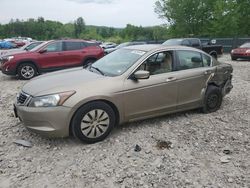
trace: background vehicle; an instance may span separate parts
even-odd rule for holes
[[[100,45],[103,49],[114,48],[118,45],[115,43],[110,42],[106,42],[104,43],[103,43]]]
[[[111,53],[112,52],[118,49],[128,46],[139,45],[146,44],[146,42],[124,42],[126,43],[121,43],[121,44],[113,48],[109,48],[104,50],[105,54]]]
[[[248,43],[245,43],[238,48],[232,50],[231,53],[231,59],[233,60],[237,60],[238,58],[245,59],[250,59],[250,42],[246,42]]]
[[[31,130],[46,136],[61,137],[68,136],[70,132],[79,139],[85,142],[91,143],[103,140],[108,136],[114,126],[123,123],[157,116],[190,109],[200,108],[205,112],[214,112],[220,108],[224,96],[229,93],[232,88],[231,82],[233,69],[230,64],[220,63],[209,55],[197,49],[185,47],[166,47],[162,45],[142,45],[140,46],[132,46],[120,49],[102,58],[85,69],[75,69],[42,76],[27,83],[23,88],[16,102],[16,114],[23,122],[26,127]]]
[[[2,40],[4,41],[0,41],[0,49],[10,49],[18,47],[17,46],[17,45],[9,41]]]
[[[20,48],[11,49],[7,50],[0,50],[0,59],[3,55],[4,56],[8,55],[22,52],[29,51],[42,43],[44,42],[42,41],[35,41],[37,42],[32,42],[27,44]]]
[[[88,41],[80,40],[59,40],[57,41],[50,41],[46,43],[41,46],[40,45],[27,52],[20,53],[12,55],[8,55],[1,58],[1,62],[0,67],[3,73],[9,75],[18,75],[20,79],[30,79],[39,74],[43,72],[53,71],[72,67],[81,66],[91,63],[104,56],[104,52],[102,48],[96,44]]]
[[[172,45],[179,45],[192,47],[203,50],[205,52],[209,54],[215,58],[217,59],[217,57],[223,54],[223,49],[222,45],[218,45],[206,44],[206,45],[201,43],[200,39],[196,38],[180,38],[178,39],[170,39],[164,42],[163,45],[169,46]]]

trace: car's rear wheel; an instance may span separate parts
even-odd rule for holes
[[[237,58],[232,56],[231,55],[231,60],[237,60]]]
[[[95,59],[88,59],[83,62],[83,67],[86,67],[92,64],[97,60]]]
[[[217,111],[220,107],[222,102],[222,93],[220,88],[212,85],[209,85],[207,89],[204,100],[204,105],[202,109],[203,112],[205,113],[209,113]]]
[[[81,107],[78,110],[72,120],[72,129],[73,135],[79,139],[84,142],[91,143],[93,143],[98,142],[103,140],[109,135],[113,128],[115,124],[115,114],[113,110],[109,105],[104,102],[99,101],[97,102],[92,102],[85,105]]]
[[[20,65],[19,64],[17,71],[18,76],[19,78],[24,80],[28,80],[36,76],[37,74],[37,70],[35,66],[33,64],[29,63],[24,63]]]

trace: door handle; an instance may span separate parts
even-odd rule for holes
[[[175,77],[170,77],[166,79],[166,82],[169,82],[177,80]]]
[[[207,75],[212,73],[212,71],[208,70],[209,71],[205,71],[204,74]]]

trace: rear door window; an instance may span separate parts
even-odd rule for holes
[[[65,42],[65,51],[79,50],[83,48],[82,47],[81,42]]]
[[[201,54],[199,52],[191,51],[186,51],[182,50],[184,51],[177,51],[178,64],[177,65],[177,70],[183,70],[196,68],[203,67],[203,63]]]

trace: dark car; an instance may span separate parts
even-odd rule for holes
[[[146,44],[146,42],[142,42],[138,41],[140,42],[134,41],[132,42],[128,42],[122,43],[119,45],[113,48],[109,48],[104,50],[106,55],[107,54],[108,54],[118,49],[129,46],[140,45]]]
[[[92,63],[98,59],[104,56],[104,51],[100,46],[95,43],[89,41],[81,40],[58,40],[56,41],[50,41],[27,52],[11,55],[6,56],[2,57],[0,64],[0,68],[4,74],[11,75],[18,75],[20,79],[30,79],[39,74],[45,72],[53,71],[72,67],[83,66],[87,64]]]
[[[223,49],[222,45],[206,44],[206,45],[201,43],[200,39],[196,38],[176,38],[174,39],[170,39],[164,42],[163,45],[170,46],[174,46],[179,45],[193,47],[199,49],[200,49],[205,52],[217,59],[217,57],[222,55],[223,53]]]
[[[231,59],[233,60],[237,60],[238,58],[245,59],[250,59],[250,42],[246,42],[248,43],[245,43],[239,47],[235,49],[234,48],[231,52]]]

